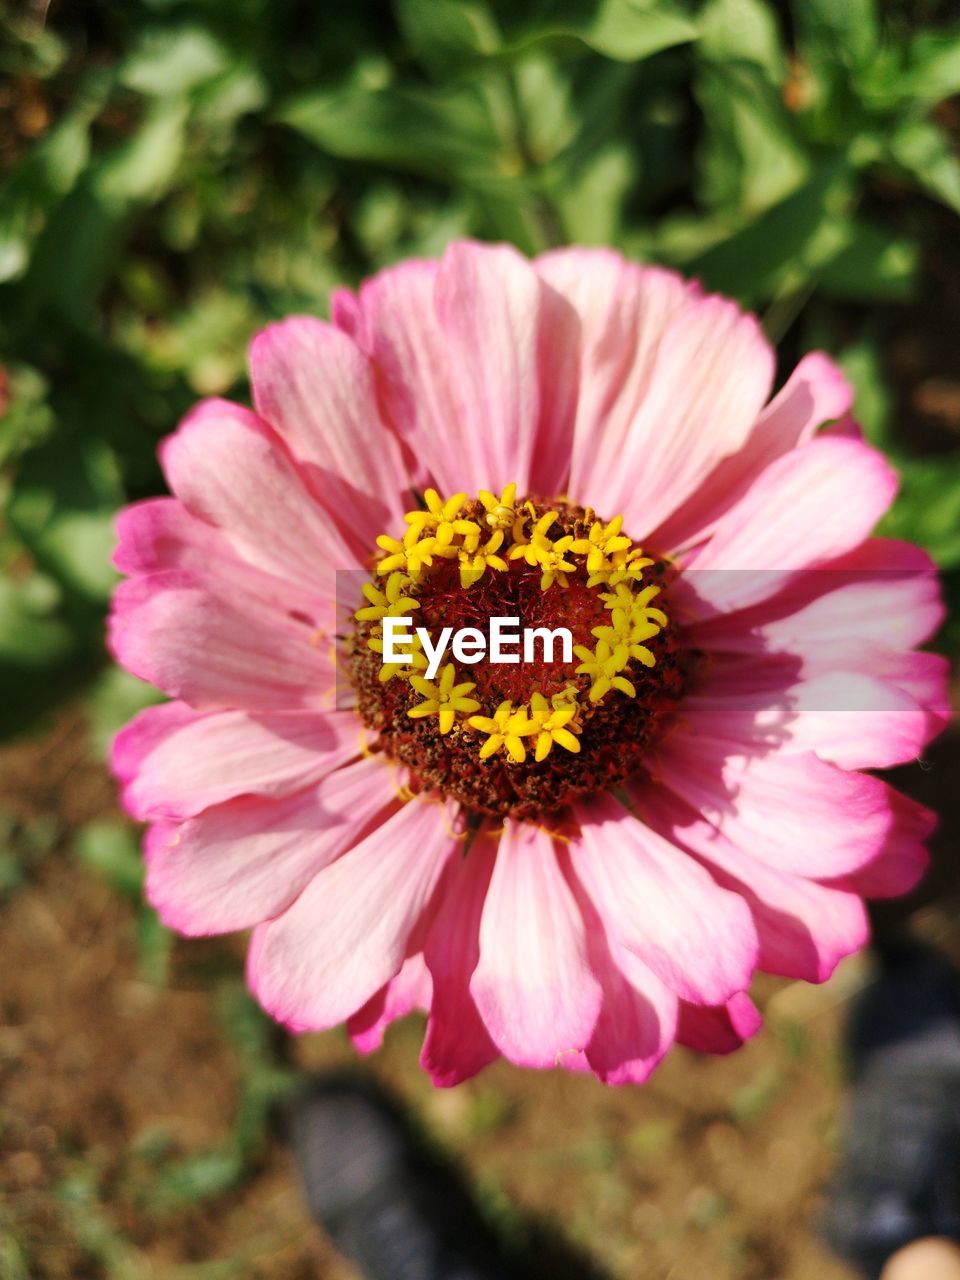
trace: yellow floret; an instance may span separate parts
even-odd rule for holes
[[[504,748],[509,757],[519,764],[526,759],[526,749],[522,739],[536,732],[536,726],[527,716],[524,708],[515,709],[509,700],[500,703],[492,717],[472,716],[468,722],[470,726],[489,736],[479,751],[480,759],[486,759]]]
[[[410,683],[414,690],[424,698],[423,702],[409,709],[407,715],[416,718],[437,715],[441,734],[448,734],[453,727],[458,712],[465,714],[478,710],[480,706],[479,702],[467,696],[476,687],[472,681],[455,684],[456,672],[454,665],[448,662],[443,668],[436,683],[417,675],[410,676]]]

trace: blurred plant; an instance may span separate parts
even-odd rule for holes
[[[882,388],[878,341],[867,333],[865,308],[910,298],[934,200],[960,213],[957,106],[949,100],[960,91],[960,28],[945,3],[811,0],[535,0],[520,6],[495,0],[374,0],[350,6],[298,6],[291,0],[99,0],[83,6],[0,8],[0,680],[0,733],[24,729],[45,709],[94,679],[103,665],[101,619],[113,577],[108,565],[112,513],[122,501],[158,491],[154,446],[197,394],[242,394],[244,346],[254,328],[288,311],[322,311],[330,287],[405,255],[435,253],[455,234],[508,239],[529,253],[566,241],[615,244],[629,254],[670,263],[762,310],[771,333],[804,348],[823,332],[849,346],[849,365],[867,400]],[[890,527],[930,546],[960,589],[960,458],[914,459],[908,443],[890,433],[881,441],[905,472],[904,493]],[[94,705],[101,739],[146,695],[99,680]]]

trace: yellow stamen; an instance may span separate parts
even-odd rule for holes
[[[499,530],[493,533],[483,547],[479,546],[479,528],[477,534],[466,537],[459,553],[461,586],[466,589],[478,581],[488,567],[501,571],[506,571],[508,566],[505,560],[497,553],[504,540],[504,533]]]
[[[632,545],[631,539],[621,533],[623,522],[623,515],[618,515],[605,526],[599,521],[595,521],[591,526],[588,537],[576,540],[571,547],[574,552],[586,556],[588,573],[594,574],[615,568],[614,555],[628,551]]]
[[[564,554],[571,549],[574,542],[572,535],[567,535],[554,542],[549,539],[547,535],[549,529],[559,516],[556,512],[548,512],[537,521],[528,540],[517,541],[508,553],[510,559],[523,558],[529,565],[542,567],[541,590],[545,591],[557,580],[564,589],[569,585],[565,573],[575,571],[576,564],[566,559]],[[514,531],[516,537],[516,525]]]
[[[421,718],[437,714],[441,734],[448,734],[453,727],[458,712],[464,714],[478,710],[481,706],[478,701],[467,696],[476,686],[473,682],[454,683],[456,678],[456,668],[449,662],[443,668],[438,682],[431,682],[418,675],[410,676],[409,681],[414,690],[424,698],[423,702],[409,709],[407,714],[412,718]]]
[[[371,583],[364,584],[362,588],[363,594],[369,603],[367,607],[357,610],[354,616],[357,621],[378,622],[387,616],[394,617],[405,616],[412,610],[420,607],[416,599],[403,593],[409,581],[401,572],[390,573],[384,591],[380,591]]]
[[[440,551],[452,545],[455,537],[479,534],[479,526],[474,522],[459,516],[467,497],[466,493],[458,493],[445,502],[434,489],[427,489],[423,497],[428,509],[407,513],[404,518],[406,522],[418,532],[418,536],[428,529],[432,531],[436,550]]]
[[[578,708],[575,703],[570,701],[566,690],[561,694],[555,695],[551,705],[541,693],[535,691],[531,697],[531,717],[537,732],[535,759],[539,762],[546,758],[555,742],[574,754],[580,752],[580,743],[574,732]]]
[[[479,490],[478,498],[486,513],[485,518],[487,525],[496,530],[507,530],[513,526],[516,516],[514,505],[517,487],[516,483],[511,483],[505,487],[499,499],[491,491]]]
[[[526,759],[526,750],[522,738],[536,732],[536,725],[528,719],[524,708],[515,709],[510,701],[504,701],[497,708],[492,717],[472,716],[468,722],[470,726],[488,735],[479,753],[481,759],[486,759],[504,748],[510,758],[518,764]]]
[[[423,652],[419,637],[414,633],[409,638],[411,656],[408,662],[382,664],[378,678],[382,684],[399,675],[408,677],[417,671],[427,670],[429,663]],[[372,636],[367,642],[369,648],[374,652],[382,655],[384,646],[382,638]]]
[[[581,664],[575,669],[578,674],[588,674],[591,680],[590,701],[599,702],[612,689],[617,689],[631,697],[635,696],[636,690],[631,682],[618,674],[627,665],[629,658],[627,646],[622,644],[613,647],[605,640],[599,640],[595,650],[591,650],[582,645],[574,646],[574,652],[581,660]]]
[[[411,526],[404,535],[402,542],[387,535],[380,535],[376,540],[379,547],[387,553],[377,564],[377,573],[381,575],[387,574],[400,570],[415,578],[422,570],[424,566],[432,566],[434,553],[439,553],[435,539],[421,537],[421,532],[416,526]]]

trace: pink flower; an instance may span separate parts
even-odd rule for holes
[[[590,1070],[606,1082],[643,1081],[674,1041],[715,1053],[738,1047],[760,1024],[747,992],[756,969],[818,982],[868,938],[862,896],[902,893],[921,876],[932,816],[865,770],[914,759],[946,718],[944,663],[916,649],[936,628],[942,611],[931,563],[913,546],[869,536],[894,496],[895,477],[849,419],[851,389],[828,357],[808,355],[771,400],[775,357],[754,319],[668,271],[631,265],[610,251],[562,250],[529,262],[509,248],[456,243],[439,262],[406,262],[335,298],[333,323],[298,317],[270,326],[252,343],[253,412],[223,401],[203,402],[161,448],[172,497],[135,504],[121,514],[111,644],[120,663],[174,699],[140,714],[117,738],[113,761],[129,812],[146,823],[147,893],[167,924],[191,936],[252,928],[248,981],[265,1008],[296,1031],[346,1024],[361,1051],[378,1045],[389,1022],[418,1007],[429,1012],[422,1062],[437,1084],[456,1084],[501,1054],[519,1065]],[[381,670],[382,620],[393,608],[431,626],[517,612],[537,625],[570,625],[581,652],[569,663],[474,664],[427,680],[416,661]]]

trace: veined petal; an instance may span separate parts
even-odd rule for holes
[[[441,807],[414,799],[313,879],[287,911],[255,929],[248,959],[248,980],[255,995],[272,1016],[298,1030],[329,1028],[351,1016],[400,970],[406,955],[407,941],[419,921],[456,842],[450,834],[449,817]]]
[[[718,827],[734,844],[781,872],[821,879],[838,877],[865,866],[881,852],[891,832],[893,821],[884,784],[876,777],[841,770],[810,753],[760,752],[744,743],[680,731],[665,742],[656,760],[657,779]]]
[[[470,1077],[501,1055],[488,1033],[470,991],[470,980],[478,964],[480,922],[497,852],[495,841],[480,837],[461,860],[452,860],[443,889],[442,899],[427,936],[424,955],[433,983],[433,997],[421,1061],[436,1086],[452,1086]]]
[[[551,838],[537,827],[510,823],[501,838],[481,918],[479,937],[479,960],[470,982],[470,990],[493,1042],[507,1058],[521,1065],[544,1067],[560,1064],[566,1054],[583,1049],[590,1040],[600,1010],[601,990],[587,962],[584,921],[560,869]]]
[[[351,338],[333,326],[303,315],[272,324],[256,336],[250,348],[251,379],[257,412],[280,433],[307,475],[314,493],[354,542],[358,554],[364,556],[383,529],[402,529],[404,511],[408,509],[409,481],[398,440],[380,419],[371,366]]]
[[[348,1031],[355,1046],[360,1053],[369,1053],[381,1047],[386,1029],[393,1023],[416,1009],[427,1011],[431,1008],[432,986],[430,974],[426,967],[422,953],[418,952],[407,957],[398,973],[387,983],[356,1013],[347,1022]]]
[[[777,593],[795,572],[832,561],[859,546],[870,534],[892,501],[897,484],[895,475],[880,453],[857,441],[835,437],[819,439],[778,459],[753,484],[746,495],[719,520],[712,537],[687,565],[686,580],[693,588],[701,611],[727,612],[748,607]]]
[[[664,788],[651,785],[636,789],[637,803],[647,821],[666,838],[692,851],[708,868],[716,882],[743,897],[751,909],[759,941],[759,967],[765,971],[814,982],[826,981],[840,960],[863,947],[869,939],[869,926],[862,900],[854,893],[821,885],[802,876],[780,872],[733,845],[719,831]]]
[[[676,554],[708,538],[725,512],[738,504],[764,470],[779,458],[811,440],[818,428],[847,414],[852,405],[853,390],[842,371],[833,360],[820,351],[803,356],[783,388],[760,413],[742,448],[736,453],[720,462],[693,495],[675,511],[651,538],[652,544]]]
[[[124,783],[124,803],[131,814],[140,820],[185,819],[221,802],[246,794],[276,797],[308,786],[360,754],[365,735],[353,712],[280,712],[255,714],[237,710],[201,714],[179,701],[146,708],[116,736],[112,754],[113,770]]]
[[[166,923],[187,934],[217,934],[250,927],[286,909],[316,874],[364,835],[373,823],[385,819],[398,796],[387,765],[372,757],[336,771],[318,785],[280,798],[246,796],[217,805],[178,826],[161,822],[148,837],[147,895]]]
[[[269,573],[330,598],[334,595],[336,569],[358,569],[361,564],[345,543],[332,519],[306,490],[297,469],[269,428],[254,413],[220,399],[203,402],[189,414],[177,432],[162,443],[161,459],[170,487],[191,513],[220,528],[243,559]]]
[[[109,628],[109,639],[113,653],[126,669],[200,710],[242,707],[252,710],[332,709],[336,658],[329,644],[308,625],[240,598],[236,593],[227,598],[192,575],[171,570],[125,581],[116,588]]]
[[[573,868],[600,915],[612,941],[632,952],[679,997],[698,1003],[718,1004],[749,985],[756,962],[757,938],[748,907],[739,896],[719,887],[691,857],[634,818],[612,796],[603,796],[575,809],[582,835],[569,846]]]

